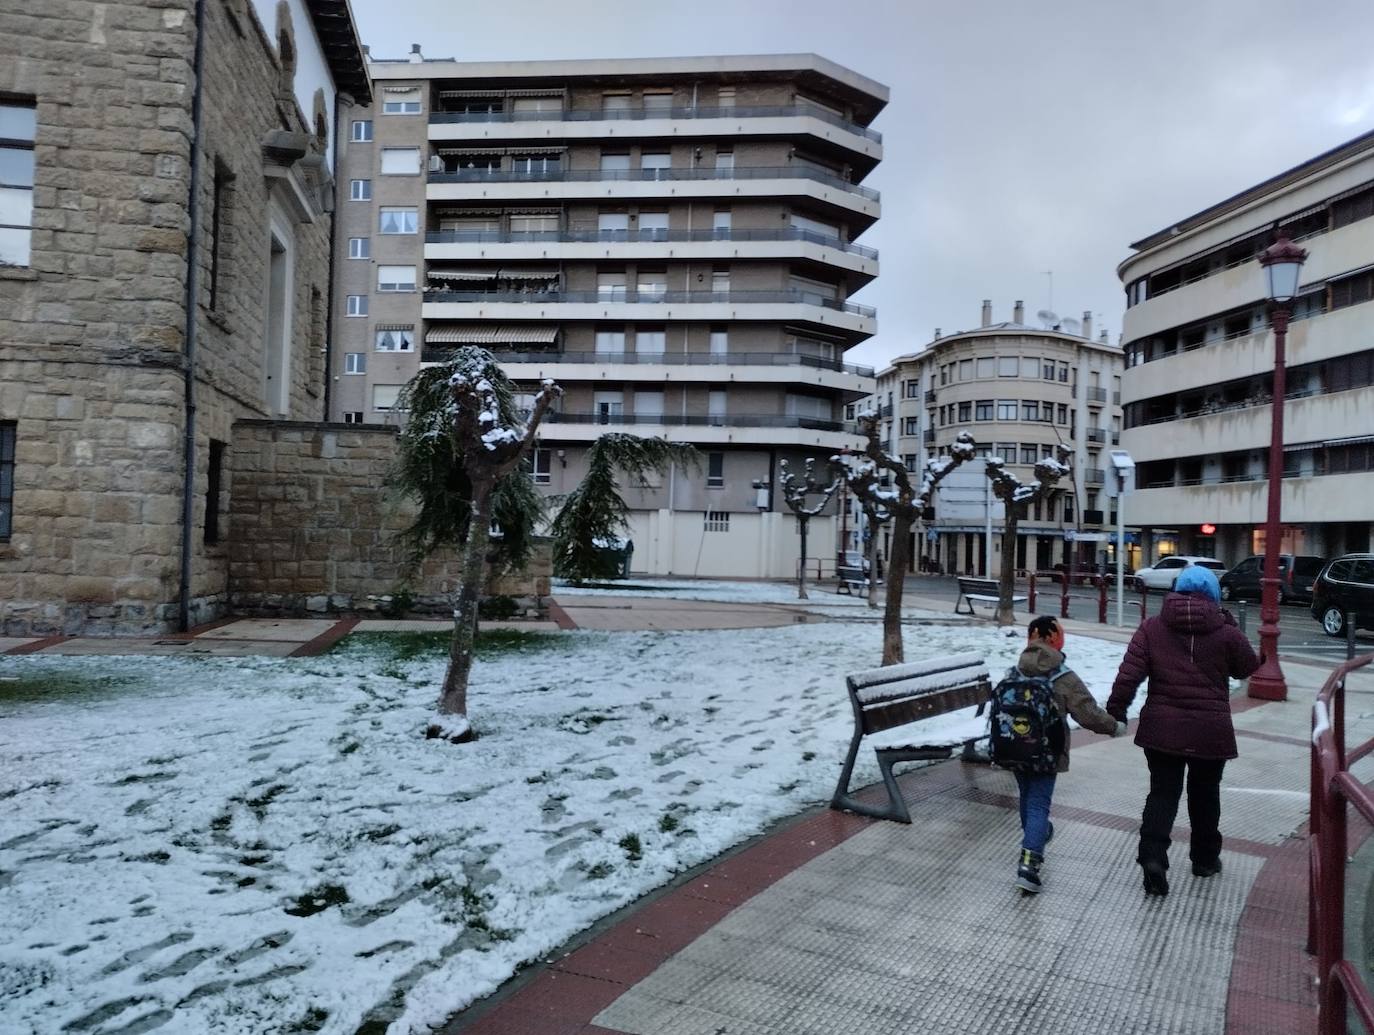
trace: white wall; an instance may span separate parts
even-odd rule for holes
[[[729,531],[705,531],[702,511],[632,511],[629,538],[634,542],[631,570],[640,574],[712,578],[794,578],[801,545],[793,514],[731,512]],[[838,527],[837,518],[818,516],[810,520],[807,549],[809,576],[814,576],[818,557],[828,578],[833,571]]]
[[[309,123],[313,116],[315,90],[323,89],[327,122],[332,137],[335,123],[335,86],[311,17],[303,0],[288,0],[290,9],[297,55],[296,73],[294,81],[295,95],[302,114]],[[277,0],[251,0],[256,15],[275,51],[278,47]],[[333,146],[326,149],[326,159],[332,168]]]

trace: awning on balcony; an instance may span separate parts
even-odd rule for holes
[[[440,147],[436,149],[439,154],[445,156],[482,156],[503,155],[509,153],[509,149],[501,146],[492,146],[488,147]]]
[[[559,329],[556,325],[506,325],[471,324],[430,327],[426,332],[425,344],[551,344],[556,341]]]
[[[449,89],[439,91],[440,98],[448,99],[467,98],[480,98],[485,99],[501,97],[505,96],[505,91],[498,89]]]
[[[527,270],[502,268],[499,274],[499,279],[508,280],[534,280],[545,281],[558,279],[559,271],[550,269],[539,269]]]
[[[441,269],[429,269],[426,274],[426,279],[430,281],[448,282],[455,281],[489,281],[497,278],[499,272],[496,268],[488,269]]]

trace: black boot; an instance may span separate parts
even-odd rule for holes
[[[1193,862],[1192,866],[1192,871],[1195,876],[1204,878],[1213,876],[1222,872],[1222,863],[1220,858],[1208,863]]]
[[[1022,849],[1017,872],[1016,884],[1024,893],[1031,894],[1038,893],[1042,887],[1040,871],[1044,856],[1026,849]]]
[[[1143,874],[1143,885],[1146,895],[1166,896],[1169,891],[1166,867],[1157,861],[1147,861],[1141,863]]]

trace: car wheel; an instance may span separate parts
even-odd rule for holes
[[[1339,608],[1329,607],[1323,612],[1322,623],[1323,630],[1326,634],[1333,637],[1338,637],[1344,634],[1346,623],[1345,615]]]
[[[1224,601],[1231,601],[1235,595],[1231,585],[1223,585],[1220,591],[1221,599]]]

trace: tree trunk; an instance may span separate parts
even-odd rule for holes
[[[891,544],[887,567],[886,606],[884,617],[883,653],[882,662],[883,666],[901,663],[904,659],[901,626],[901,610],[904,585],[904,573],[907,565],[908,539],[911,521],[898,511],[892,515]]]
[[[807,536],[809,520],[808,515],[798,515],[800,542],[800,555],[798,575],[798,598],[802,600],[809,599],[805,584],[807,553]]]
[[[878,527],[877,522],[870,519],[868,525],[870,536],[867,553],[868,565],[868,576],[867,600],[868,608],[877,609],[877,535]]]
[[[999,626],[1009,626],[1015,624],[1013,600],[1015,585],[1015,567],[1017,536],[1019,521],[1018,507],[1008,501],[1004,509],[1006,513],[1004,530],[1002,537],[1002,554],[999,591],[999,601],[995,619]]]
[[[455,604],[454,629],[449,661],[438,705],[441,716],[467,717],[466,696],[472,662],[477,619],[477,609],[483,587],[490,534],[492,482],[474,482],[472,486],[472,513],[464,551],[462,576]]]

